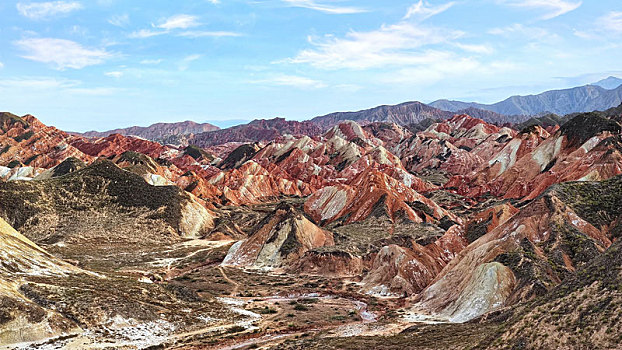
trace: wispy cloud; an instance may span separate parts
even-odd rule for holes
[[[510,6],[517,7],[528,8],[543,9],[548,12],[540,18],[542,19],[551,19],[562,15],[577,9],[582,5],[582,1],[556,0],[498,0],[502,3]]]
[[[69,14],[67,13],[84,8],[81,3],[74,1],[51,1],[49,2],[25,3],[19,2],[16,6],[19,13],[28,18],[36,20],[49,18],[58,15]]]
[[[240,33],[225,31],[186,30],[188,29],[201,26],[202,24],[197,16],[183,14],[179,14],[161,20],[159,24],[152,24],[152,29],[143,29],[133,32],[128,36],[131,38],[146,38],[168,34],[172,34],[181,37],[193,38],[210,37],[232,37],[241,36]]]
[[[110,77],[117,79],[121,78],[124,74],[123,72],[119,71],[110,71],[112,72],[108,72],[104,73],[105,76]]]
[[[240,33],[225,31],[186,31],[178,34],[177,36],[192,38],[209,37],[237,37],[242,35]]]
[[[618,33],[622,33],[622,12],[617,11],[613,11],[600,18],[597,22],[601,24],[604,29],[613,32]]]
[[[164,29],[169,31],[175,29],[187,29],[193,27],[199,26],[198,17],[196,16],[184,14],[178,14],[180,15],[175,15],[165,19],[159,24],[154,27],[158,27],[156,28]]]
[[[426,1],[421,0],[417,3],[412,5],[408,10],[403,19],[412,19],[424,20],[431,17],[446,11],[450,8],[456,3],[450,2],[442,5],[436,6],[432,6]]]
[[[547,30],[543,28],[535,26],[526,26],[520,23],[516,23],[505,27],[494,28],[488,31],[489,34],[503,36],[507,37],[518,36],[530,40],[545,41],[556,40],[560,39],[558,35]]]
[[[73,41],[61,39],[49,38],[31,38],[15,41],[14,43],[19,49],[25,52],[22,57],[34,61],[53,64],[56,69],[63,70],[67,68],[80,69],[85,67],[102,63],[106,60],[112,58],[113,54],[103,49],[93,49],[87,48]]]
[[[1,61],[0,63],[0,68],[1,70],[4,66],[4,65]]]
[[[206,0],[209,2],[215,5],[220,4],[220,0]]]
[[[115,15],[111,16],[108,20],[108,23],[118,27],[123,27],[127,26],[130,22],[129,15],[127,14],[122,14],[120,15]]]
[[[146,29],[141,29],[141,30],[130,33],[129,36],[131,38],[142,39],[166,34],[169,32],[167,31],[161,31]]]
[[[490,45],[484,44],[470,44],[454,43],[453,45],[457,47],[466,52],[468,52],[480,54],[491,54],[495,51]]]
[[[29,93],[37,93],[49,94],[50,90],[56,93],[61,92],[68,95],[97,96],[106,96],[115,94],[123,91],[126,89],[119,88],[95,86],[91,87],[85,86],[82,81],[50,77],[41,77],[36,76],[32,77],[15,77],[7,79],[0,79],[0,92],[13,93],[17,91],[23,91]]]
[[[351,14],[367,12],[367,10],[361,8],[355,7],[350,7],[338,6],[326,4],[322,4],[317,2],[313,0],[282,0],[283,2],[292,7],[298,7],[310,9],[330,14]]]
[[[180,61],[178,66],[180,71],[184,71],[188,69],[191,62],[195,61],[201,58],[203,56],[198,54],[192,54],[194,55],[189,55],[185,57]]]
[[[164,60],[160,59],[148,59],[140,61],[140,64],[147,65],[155,65],[159,64]]]
[[[261,84],[281,86],[285,86],[308,89],[309,88],[317,89],[318,88],[323,88],[327,86],[326,84],[320,81],[312,79],[306,77],[291,75],[280,75],[272,77],[266,79],[256,80],[250,82],[256,84]]]
[[[74,87],[80,85],[79,81],[46,77],[25,77],[21,78],[0,79],[0,89],[10,88],[15,89],[42,90],[66,88]]]
[[[449,42],[463,36],[464,32],[424,27],[405,21],[391,25],[383,25],[380,29],[367,32],[361,32],[351,31],[343,38],[328,36],[318,40],[312,37],[307,40],[314,48],[301,51],[298,55],[285,61],[292,63],[301,63],[310,64],[316,67],[326,69],[339,69],[343,68],[358,69],[365,69],[393,65],[414,65],[432,62],[438,57],[438,50],[424,49],[425,46]]]

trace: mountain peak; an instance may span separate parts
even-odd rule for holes
[[[603,88],[608,90],[612,90],[617,88],[622,85],[622,79],[618,78],[614,76],[610,76],[597,82],[592,84],[592,85],[599,86]]]

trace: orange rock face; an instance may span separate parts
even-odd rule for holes
[[[494,208],[486,212],[494,216],[487,228],[493,228],[475,240],[442,270],[433,283],[421,293],[418,307],[453,321],[463,322],[500,307],[540,295],[561,281],[565,273],[571,272],[611,245],[610,225],[595,226],[578,214],[586,215],[563,203],[563,199],[575,191],[572,184],[558,189],[553,188],[517,212],[513,207]],[[485,212],[478,215],[473,222],[488,217]],[[581,202],[573,203],[574,208],[583,209]],[[516,213],[504,222],[502,218],[510,216],[512,212]],[[595,203],[593,210],[599,210],[600,206]]]
[[[605,122],[594,116],[582,116],[572,125],[566,124],[564,129],[547,138],[548,133],[537,127],[510,142],[483,167],[470,174],[454,177],[444,186],[449,189],[455,189],[459,194],[476,197],[488,192],[497,197],[531,199],[535,198],[550,186],[559,182],[582,180],[603,180],[622,173],[622,156],[620,152],[619,125],[612,121]],[[591,124],[602,125],[602,130],[594,129],[584,138],[573,136],[581,130],[589,130]]]
[[[237,243],[231,248],[223,263],[226,266],[254,267],[261,268],[277,268],[302,257],[305,252],[314,248],[334,245],[332,233],[324,230],[315,225],[304,217],[301,213],[297,213],[295,209],[287,205],[281,205],[255,228],[248,239]]]
[[[44,125],[38,120],[34,116],[28,115],[22,118],[6,113],[2,113],[0,120],[0,146],[0,165],[7,165],[12,162],[18,162],[24,165],[39,168],[50,168],[59,164],[67,158],[74,157],[88,162],[93,160],[93,157],[85,154],[71,145],[74,137],[56,128]]]
[[[363,279],[364,291],[371,294],[385,296],[406,296],[421,292],[424,288],[428,286],[447,264],[461,251],[468,245],[460,227],[456,225],[449,230],[439,239],[433,243],[423,246],[414,242],[407,247],[396,245],[389,245],[382,248],[375,256],[370,270]]]
[[[317,222],[325,224],[340,220],[347,224],[365,219],[374,213],[378,215],[387,214],[392,220],[402,216],[414,222],[433,222],[447,216],[452,219],[459,220],[452,214],[444,210],[435,203],[397,180],[373,168],[369,169],[361,173],[346,184],[325,187],[312,194],[305,203],[305,211]]]

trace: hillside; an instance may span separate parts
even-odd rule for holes
[[[172,137],[179,137],[184,135],[195,134],[212,131],[219,130],[220,128],[214,125],[207,123],[198,123],[191,121],[183,121],[185,122],[169,123],[158,123],[145,127],[136,126],[105,131],[101,132],[95,131],[91,131],[77,134],[85,137],[94,138],[106,137],[113,134],[120,134],[126,136],[135,136],[149,140],[163,142],[170,139]]]
[[[505,115],[522,115],[531,116],[546,113],[551,113],[562,115],[600,110],[605,110],[622,104],[622,86],[618,85],[615,89],[609,90],[597,85],[587,85],[569,89],[548,91],[537,95],[519,96],[513,96],[503,101],[493,104],[483,104],[472,102],[467,102],[444,100],[440,100],[430,103],[430,106],[450,111],[458,111],[471,107],[491,111]]]

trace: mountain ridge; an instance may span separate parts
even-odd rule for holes
[[[135,136],[151,140],[161,140],[173,135],[184,135],[219,130],[219,127],[209,123],[199,123],[188,120],[183,122],[161,123],[156,123],[145,127],[137,126],[133,126],[125,128],[119,128],[100,132],[98,131],[89,131],[82,133],[72,133],[74,134],[86,137],[93,138],[106,137],[113,134],[120,134],[126,136]]]
[[[470,107],[480,109],[492,111],[504,115],[536,115],[546,113],[554,113],[559,115],[563,115],[580,112],[587,112],[597,110],[605,110],[619,105],[622,101],[622,85],[610,91],[596,84],[563,89],[546,91],[542,93],[533,95],[518,95],[512,96],[502,101],[492,104],[483,104],[475,102],[466,102],[443,99],[432,102],[428,105],[438,108],[456,112]]]

